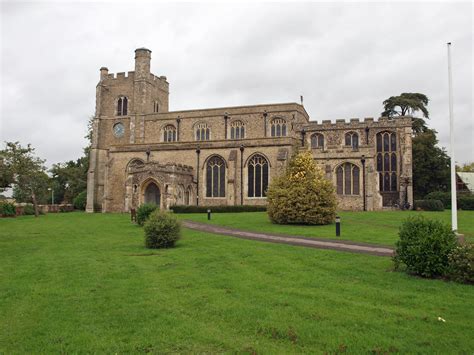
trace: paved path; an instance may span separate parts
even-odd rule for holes
[[[381,256],[392,256],[394,251],[389,247],[357,242],[317,238],[310,238],[298,236],[294,236],[245,231],[221,226],[186,220],[183,223],[184,227],[191,229],[210,233],[260,241],[286,244],[323,249],[328,249],[358,253],[362,253]]]

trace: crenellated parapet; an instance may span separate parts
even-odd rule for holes
[[[296,129],[301,132],[303,130],[306,132],[333,130],[338,130],[376,128],[382,129],[404,127],[411,127],[412,118],[409,116],[402,116],[394,118],[382,117],[376,120],[370,117],[362,119],[356,118],[352,118],[348,120],[342,119],[336,119],[335,122],[328,120],[322,120],[320,124],[316,121],[310,121],[309,123],[300,125]]]

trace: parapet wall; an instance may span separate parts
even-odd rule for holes
[[[135,78],[135,71],[129,71],[127,72],[110,73],[105,76],[106,81],[107,80],[130,80],[128,79],[134,80]],[[157,76],[153,74],[150,74],[148,79],[151,81],[162,81],[167,82],[167,77],[165,76]]]
[[[330,120],[322,120],[320,124],[316,121],[311,121],[308,123],[297,127],[298,131],[304,130],[308,132],[322,130],[354,129],[377,128],[411,127],[412,123],[412,118],[409,116],[403,116],[401,117],[392,118],[384,117],[380,117],[377,121],[373,118],[365,118],[362,120],[358,118],[352,118],[347,121],[344,119],[338,119],[334,122]]]

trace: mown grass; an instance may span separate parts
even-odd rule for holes
[[[349,240],[384,245],[394,245],[398,238],[398,230],[402,222],[410,216],[422,215],[428,218],[437,219],[449,224],[451,223],[451,211],[435,212],[401,211],[378,211],[376,212],[339,212],[338,214],[341,218],[341,237],[335,237],[335,224],[323,226],[281,225],[271,223],[266,212],[236,213],[215,213],[211,215],[211,220],[207,221],[207,214],[178,214],[179,218],[220,225],[244,230],[312,237]],[[474,211],[458,211],[458,222],[459,232],[464,234],[467,240],[474,242]]]
[[[474,287],[436,280],[422,279],[391,271],[391,262],[388,258],[257,242],[184,230],[182,239],[174,249],[153,251],[144,248],[142,229],[130,224],[128,215],[71,213],[0,220],[0,353],[120,353],[163,352],[324,353],[410,352],[415,353],[472,353],[474,345]]]

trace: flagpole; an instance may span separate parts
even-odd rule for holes
[[[452,230],[456,232],[458,228],[457,221],[457,209],[456,186],[455,157],[454,156],[454,128],[453,105],[452,75],[451,70],[451,54],[450,50],[451,46],[451,42],[447,42],[448,64],[448,74],[449,96],[449,107],[450,129],[450,154],[451,176],[451,203],[452,225]]]

